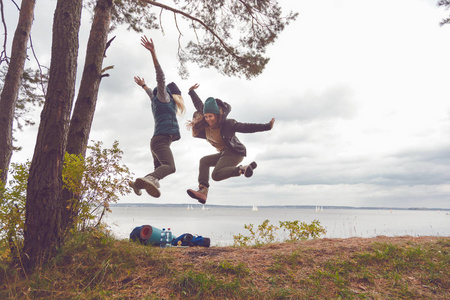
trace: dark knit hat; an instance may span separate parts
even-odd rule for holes
[[[181,95],[181,92],[177,85],[173,82],[172,82],[168,84],[167,87],[170,91],[172,94]]]
[[[207,98],[204,104],[203,111],[204,114],[208,113],[219,114],[220,114],[220,111],[216,101],[213,97],[208,97],[210,98]]]
[[[171,83],[167,85],[167,87],[172,95],[176,94],[177,95],[181,95],[181,92],[177,85],[173,82],[171,82]],[[153,95],[156,96],[157,94],[157,88],[156,86],[153,90]]]

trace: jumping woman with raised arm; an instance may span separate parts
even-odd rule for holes
[[[269,123],[262,124],[240,123],[233,119],[228,119],[227,116],[231,109],[229,104],[218,99],[209,96],[203,104],[195,90],[200,85],[196,84],[189,89],[189,93],[196,109],[193,120],[189,125],[193,132],[194,137],[206,139],[217,151],[217,153],[200,158],[198,180],[199,186],[198,190],[187,189],[187,193],[191,197],[198,200],[202,204],[206,203],[209,186],[209,171],[210,167],[215,167],[210,177],[216,181],[220,181],[232,177],[243,175],[250,178],[253,174],[253,171],[257,166],[256,162],[252,162],[248,165],[239,165],[243,160],[246,155],[246,148],[235,135],[236,132],[247,133],[251,133],[271,130],[275,121],[273,117]]]
[[[155,123],[153,136],[150,143],[150,147],[154,163],[154,171],[141,178],[137,178],[135,182],[130,181],[129,184],[137,195],[141,195],[141,189],[145,189],[149,195],[159,198],[161,194],[159,181],[168,175],[175,172],[175,164],[173,155],[170,146],[172,142],[180,139],[180,133],[176,115],[184,113],[185,109],[183,98],[181,96],[181,92],[175,83],[170,83],[166,88],[165,81],[165,76],[157,58],[153,41],[145,36],[141,38],[141,45],[150,51],[156,74],[157,87],[153,90],[147,86],[143,78],[138,76],[134,77],[134,81],[145,90],[150,98],[151,102],[152,111]]]

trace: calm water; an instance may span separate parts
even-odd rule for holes
[[[294,208],[268,208],[260,207],[255,211],[248,207],[237,208],[233,207],[206,207],[204,211],[200,205],[189,211],[186,207],[128,206],[126,207],[112,207],[112,213],[109,213],[106,219],[107,223],[118,238],[129,238],[129,234],[135,227],[147,224],[160,229],[170,227],[175,236],[185,233],[197,234],[210,238],[212,246],[227,246],[233,244],[233,236],[239,234],[248,235],[248,231],[243,228],[245,224],[259,225],[266,219],[270,220],[270,224],[279,226],[279,221],[292,221],[299,220],[309,223],[317,218],[327,231],[325,237],[332,238],[365,237],[372,237],[380,235],[393,236],[401,236],[405,235],[414,236],[450,236],[450,215],[448,211],[385,210],[353,209],[325,209],[319,212],[314,209]]]

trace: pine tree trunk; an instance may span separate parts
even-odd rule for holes
[[[85,156],[91,128],[95,111],[101,76],[102,65],[104,57],[113,4],[113,0],[98,0],[95,9],[94,17],[87,46],[85,64],[78,94],[69,128],[68,140],[66,152],[70,154],[75,154]],[[65,229],[70,229],[74,224],[74,220],[78,210],[79,196],[65,189],[64,188],[62,198],[64,209],[62,215],[62,223]]]
[[[62,203],[61,199],[62,183],[62,170],[71,109],[73,104],[79,43],[78,38],[81,16],[82,0],[58,0],[54,16],[52,44],[52,51],[48,89],[44,106],[41,115],[41,119],[34,153],[30,169],[27,192],[26,214],[24,238],[24,252],[26,259],[25,264],[27,268],[32,268],[46,262],[54,253],[61,240],[61,219]]]
[[[6,184],[8,171],[13,149],[12,140],[12,133],[14,116],[14,112],[18,96],[27,53],[27,44],[31,29],[34,15],[35,0],[22,0],[18,24],[14,35],[11,52],[11,57],[9,66],[4,83],[0,98],[0,181]]]

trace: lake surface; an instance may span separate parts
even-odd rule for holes
[[[148,225],[161,229],[170,227],[175,237],[184,233],[196,234],[211,238],[211,246],[226,246],[233,245],[233,236],[238,234],[249,235],[248,231],[244,228],[245,224],[261,225],[264,220],[268,219],[272,225],[279,226],[279,221],[293,221],[297,220],[308,223],[317,219],[327,232],[323,237],[332,238],[367,237],[373,237],[381,235],[390,236],[450,236],[450,211],[369,209],[326,209],[321,210],[302,208],[276,208],[258,207],[256,212],[251,207],[201,206],[197,205],[192,209],[188,209],[188,206],[117,206],[111,207],[112,211],[106,217],[106,222],[110,227],[115,236],[119,238],[128,238],[131,231],[137,226]],[[279,236],[281,240],[284,234],[280,231]]]

